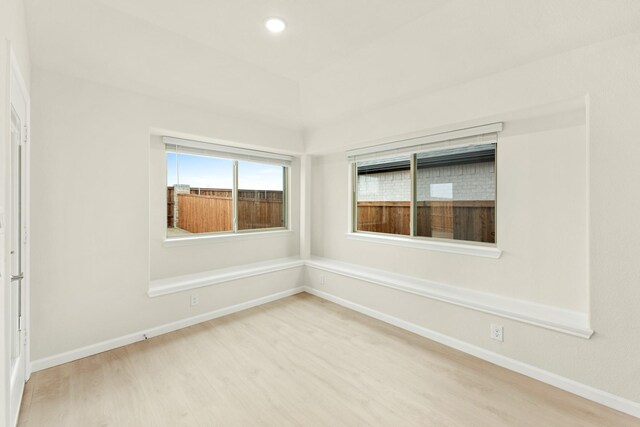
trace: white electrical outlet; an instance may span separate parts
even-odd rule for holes
[[[325,284],[325,277],[326,276],[322,275],[318,278],[320,279],[320,284],[323,285]]]
[[[504,330],[503,326],[494,324],[491,324],[490,331],[490,338],[502,342],[504,341]]]
[[[190,298],[190,305],[193,306],[197,306],[199,302],[199,299],[197,294],[192,294]]]

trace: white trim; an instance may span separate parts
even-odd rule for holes
[[[18,96],[17,100],[22,102],[18,106],[18,108],[22,109],[28,113],[30,109],[30,96],[23,76],[22,75],[17,58],[13,49],[10,47],[10,94],[9,92],[10,100],[10,105],[17,99],[11,96],[15,90]],[[25,105],[21,105],[23,101]]]
[[[156,136],[161,138],[165,137],[203,142],[206,143],[217,144],[231,147],[240,148],[257,151],[262,151],[268,149],[270,153],[286,155],[295,158],[305,153],[301,150],[289,149],[272,146],[267,147],[253,143],[245,142],[241,142],[237,140],[229,140],[218,138],[214,138],[202,135],[193,134],[177,131],[170,129],[150,126],[149,131],[150,135]]]
[[[387,152],[394,152],[418,149],[423,145],[472,137],[499,132],[503,130],[503,122],[494,123],[432,134],[367,147],[350,150],[346,153],[348,158],[353,161],[356,158],[373,156]]]
[[[434,282],[423,279],[337,261],[321,258],[312,258],[304,261],[306,266],[379,285],[393,289],[440,301],[548,329],[587,339],[595,333],[590,329],[588,315],[584,313],[503,296]]]
[[[591,207],[591,128],[590,112],[591,110],[590,95],[588,92],[582,99],[584,103],[585,121],[586,154],[585,165],[585,197],[586,207],[585,218],[586,222],[585,233],[585,239],[586,245],[585,249],[586,265],[587,297],[588,303],[590,307],[592,306],[591,275],[592,277],[591,247],[592,234]],[[592,315],[589,312],[589,317]]]
[[[168,247],[172,247],[187,246],[195,244],[210,243],[220,243],[241,240],[247,240],[267,238],[290,237],[294,232],[290,229],[277,229],[279,230],[259,231],[253,231],[249,232],[241,231],[235,233],[203,234],[190,235],[183,237],[176,237],[166,238],[163,242],[163,246]]]
[[[16,390],[16,395],[11,395],[9,399],[10,401],[11,408],[15,407],[19,409],[13,413],[15,414],[9,414],[10,420],[12,426],[17,426],[19,418],[20,409],[23,399],[26,380],[26,376],[24,382],[21,381],[19,385],[19,390]],[[18,379],[18,373],[20,366],[16,366],[14,370],[10,370],[10,384],[14,384]],[[25,361],[25,366],[29,366],[30,364]],[[11,415],[13,415],[12,419]],[[25,355],[26,358],[26,352]]]
[[[304,287],[297,287],[291,289],[255,299],[195,316],[134,333],[97,343],[31,362],[31,370],[34,372],[49,368],[120,347],[150,338],[171,332],[230,314],[234,313],[300,293],[304,291]]]
[[[306,260],[295,257],[291,257],[225,268],[198,273],[149,281],[148,297],[156,297],[219,284],[269,273],[306,266],[379,285],[474,310],[587,339],[595,332],[589,327],[589,315],[585,313],[474,290],[435,282],[424,279],[327,259],[314,257]]]
[[[186,275],[154,280],[150,281],[148,293],[149,297],[155,297],[197,288],[214,285],[264,274],[304,266],[304,261],[298,258],[284,258],[268,261],[225,268]]]
[[[359,231],[357,232],[349,232],[346,234],[348,239],[353,240],[406,247],[458,254],[476,256],[496,259],[500,258],[502,251],[494,246],[487,246],[436,240],[435,239],[414,237],[407,237],[387,234],[373,233]]]
[[[21,167],[22,196],[20,241],[22,246],[22,271],[23,275],[21,299],[23,324],[23,333],[19,345],[24,345],[20,363],[12,373],[11,370],[11,357],[6,357],[6,362],[9,366],[10,377],[8,379],[9,404],[8,413],[10,419],[12,414],[14,418],[9,420],[17,425],[24,388],[24,381],[19,386],[19,390],[13,395],[14,390],[11,386],[17,381],[18,369],[23,368],[23,379],[26,383],[31,374],[29,359],[30,360],[30,247],[30,157],[31,119],[30,112],[31,102],[30,95],[15,52],[10,42],[6,45],[9,53],[8,70],[8,76],[9,116],[14,105],[25,114],[23,125],[25,129],[25,140],[20,142],[23,156]],[[8,212],[3,226],[10,230],[14,226],[11,222],[11,213]],[[12,144],[10,136],[7,140],[8,145]],[[10,237],[6,241],[10,241]]]
[[[187,148],[197,150],[204,150],[208,152],[217,153],[228,155],[251,158],[257,161],[264,160],[276,160],[280,163],[287,166],[291,163],[294,157],[289,155],[282,154],[238,147],[211,143],[200,141],[184,139],[166,136],[162,136],[163,144]]]
[[[300,257],[304,259],[311,257],[311,217],[312,213],[311,204],[312,168],[312,156],[306,155],[300,156],[300,178],[299,182],[300,190],[300,198],[299,235]]]
[[[347,235],[353,233],[356,211],[355,207],[357,196],[354,191],[357,185],[356,180],[357,182],[356,164],[348,162],[347,175],[348,190],[347,195],[347,222],[346,220],[347,228]]]
[[[309,293],[342,306],[416,334],[510,370],[524,375],[550,385],[633,416],[640,418],[640,403],[635,402],[558,375],[553,373],[465,342],[426,328],[398,318],[372,309],[319,290],[307,286],[303,289]]]

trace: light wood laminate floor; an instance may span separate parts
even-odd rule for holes
[[[639,420],[615,411],[307,294],[301,294],[278,301],[84,359],[35,373],[27,384],[19,422],[19,426],[279,426],[492,426],[563,426],[640,426]]]

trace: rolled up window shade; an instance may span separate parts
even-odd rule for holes
[[[348,151],[347,154],[348,160],[352,162],[373,161],[393,158],[414,153],[422,153],[436,150],[460,148],[478,145],[497,144],[498,134],[503,128],[503,123],[494,123],[490,124],[457,130],[397,141]]]
[[[184,139],[169,137],[163,137],[163,141],[167,150],[181,153],[182,154],[187,154],[245,161],[273,164],[289,167],[294,157],[288,155],[241,148]]]

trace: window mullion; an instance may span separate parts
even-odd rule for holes
[[[357,166],[355,162],[351,165],[352,191],[352,230],[353,232],[357,231],[358,227],[357,228],[358,223],[357,219],[358,211],[358,191],[357,193],[358,185],[358,181]]]
[[[238,232],[238,162],[236,159],[233,164],[233,182],[232,195],[233,223],[233,232],[236,233]]]
[[[410,236],[416,236],[417,215],[416,198],[417,175],[416,177],[417,171],[416,154],[412,154],[410,160],[410,180],[411,184],[410,199]]]
[[[283,218],[282,227],[288,228],[289,221],[288,214],[288,206],[289,200],[288,196],[289,188],[289,178],[288,176],[289,168],[283,166],[283,194],[282,198],[283,200],[282,207],[283,211],[282,216]]]

